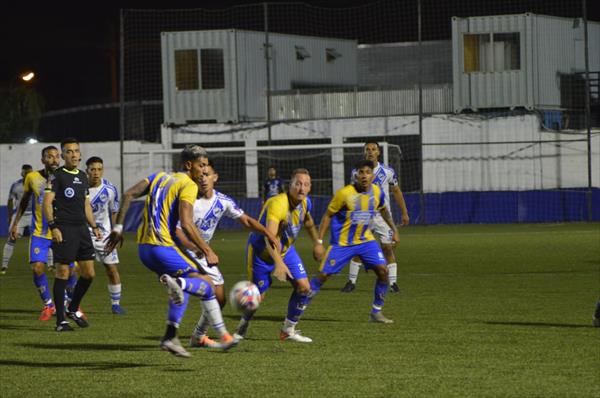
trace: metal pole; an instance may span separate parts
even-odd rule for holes
[[[419,66],[418,77],[418,90],[419,100],[418,123],[419,135],[421,168],[420,173],[420,209],[419,224],[426,224],[425,194],[424,193],[424,172],[423,149],[423,114],[422,81],[422,72],[423,68],[422,63],[422,25],[421,4],[421,0],[418,0],[418,62]]]
[[[587,17],[587,4],[586,0],[582,0],[584,35],[584,47],[585,69],[585,121],[587,132],[587,156],[588,178],[587,200],[588,214],[588,221],[592,221],[592,213],[593,209],[592,202],[592,174],[591,141],[591,122],[590,95],[589,72],[588,32]]]
[[[125,14],[124,9],[120,9],[120,58],[119,62],[120,66],[119,92],[120,106],[120,186],[121,198],[125,192],[124,171],[124,148],[125,126],[125,90],[124,77],[125,73],[124,64],[124,20]]]
[[[263,3],[264,15],[265,42],[266,82],[266,120],[268,132],[268,145],[271,146],[271,114],[270,93],[271,89],[270,82],[270,44],[269,39],[268,16],[268,3]]]

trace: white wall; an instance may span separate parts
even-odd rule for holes
[[[31,164],[35,170],[41,169],[41,149],[49,145],[60,147],[58,143],[39,143],[37,144],[6,144],[0,145],[0,205],[5,205],[8,199],[8,192],[12,183],[19,178],[22,164]],[[92,156],[98,156],[103,159],[105,171],[104,176],[120,189],[120,142],[97,142],[95,143],[81,143],[82,160],[80,168],[85,170],[85,161]],[[125,155],[125,188],[129,187],[148,175],[148,155]],[[161,144],[144,143],[137,141],[125,141],[125,152],[137,152],[161,149]],[[155,158],[153,164],[157,167],[161,166]]]
[[[587,148],[585,131],[574,131],[559,133],[542,131],[537,116],[533,115],[492,118],[462,115],[437,115],[423,119],[424,192],[511,190],[520,190],[587,187]],[[418,135],[418,118],[414,116],[400,116],[356,119],[335,119],[275,124],[272,129],[272,140],[329,138],[338,143],[349,137]],[[172,139],[172,143],[223,142],[243,142],[248,146],[253,146],[256,141],[267,141],[267,131],[261,124],[232,125],[219,124],[188,126],[184,129],[163,128],[163,137]],[[600,188],[600,132],[594,132],[592,140],[592,185]],[[248,186],[256,186],[258,181],[247,181]],[[557,144],[556,140],[570,140]],[[334,182],[335,187],[342,182]]]

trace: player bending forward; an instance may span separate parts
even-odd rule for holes
[[[320,273],[311,279],[310,284],[312,293],[311,298],[319,292],[322,286],[331,275],[339,273],[352,258],[356,256],[360,258],[365,267],[374,271],[377,277],[374,289],[374,298],[369,321],[383,323],[393,323],[381,313],[384,303],[384,299],[388,289],[388,271],[386,260],[369,227],[370,222],[376,214],[380,214],[393,232],[391,241],[395,243],[399,240],[396,228],[386,206],[384,193],[379,186],[372,184],[374,164],[369,160],[364,160],[356,165],[357,174],[354,183],[339,190],[332,199],[322,220],[319,230],[319,236],[321,240],[331,226],[331,236],[330,245],[320,265]]]
[[[123,221],[132,199],[147,195],[141,224],[137,234],[138,252],[142,263],[150,270],[160,276],[159,280],[167,289],[169,297],[169,306],[166,332],[160,343],[160,348],[180,357],[188,357],[192,356],[182,346],[177,336],[178,329],[188,304],[190,294],[198,298],[206,315],[221,337],[221,348],[229,349],[239,342],[231,336],[226,329],[212,283],[203,279],[199,265],[182,249],[176,243],[175,228],[178,222],[188,238],[195,245],[195,249],[203,253],[209,266],[218,264],[218,257],[202,238],[193,222],[193,207],[198,194],[198,188],[196,184],[208,163],[207,153],[202,147],[195,145],[187,145],[181,153],[181,171],[176,173],[158,172],[137,183],[125,193],[117,219],[117,223],[109,236],[105,250],[110,252],[122,241]]]
[[[203,239],[209,244],[220,221],[223,216],[238,220],[242,225],[251,230],[267,237],[273,246],[277,245],[275,237],[258,222],[246,214],[238,206],[232,198],[215,190],[214,186],[218,179],[218,175],[210,162],[201,175],[198,185],[199,189],[198,196],[194,204],[193,220]],[[214,285],[216,297],[222,309],[225,304],[224,279],[217,265],[209,266],[203,254],[197,255],[195,246],[187,238],[179,224],[176,234],[185,247],[188,248],[188,252],[196,261],[201,269],[210,279]],[[189,344],[193,347],[220,347],[220,343],[215,342],[206,335],[209,325],[208,316],[203,312],[194,330]]]

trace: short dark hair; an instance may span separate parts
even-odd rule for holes
[[[29,169],[33,169],[33,167],[29,164],[23,164],[21,168],[23,170]]]
[[[198,159],[203,157],[208,158],[208,154],[206,150],[201,146],[194,144],[190,144],[185,146],[180,155],[182,164],[188,161],[194,161]]]
[[[103,159],[97,156],[93,156],[86,160],[86,165],[88,168],[90,164],[95,163],[99,163],[103,164]]]
[[[70,144],[80,144],[79,142],[76,138],[72,137],[68,137],[68,138],[63,139],[60,144],[61,150],[63,149],[65,145]]]
[[[44,157],[47,151],[51,150],[55,150],[58,151],[58,148],[55,146],[51,145],[43,148],[41,152],[41,156]]]
[[[375,167],[374,163],[372,161],[368,160],[362,160],[358,162],[357,162],[354,167],[357,171],[364,167],[368,167],[372,169],[372,171]]]
[[[364,149],[368,144],[375,144],[380,151],[381,149],[379,142],[373,139],[369,139],[367,140],[366,140],[363,146]]]

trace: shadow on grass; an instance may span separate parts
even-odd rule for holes
[[[556,323],[536,322],[515,322],[493,321],[487,321],[481,323],[492,325],[518,326],[544,327],[572,328],[593,328],[593,325],[575,324]]]
[[[25,325],[5,324],[0,324],[0,330],[15,330],[36,331],[46,331],[53,330],[52,327],[33,327],[30,325]]]
[[[269,290],[273,289],[278,290],[289,290],[291,295],[292,286],[288,284],[287,285],[283,284],[284,285],[280,284],[276,285],[270,285]],[[321,291],[340,291],[341,287],[332,286],[334,285],[329,286],[326,284],[320,288]]]
[[[9,309],[3,308],[5,309],[0,309],[0,314],[34,314],[39,315],[40,311],[41,310],[34,310],[26,309],[28,310],[19,309],[11,308],[13,309]]]
[[[88,343],[50,344],[52,343],[27,343],[25,344],[16,344],[19,346],[27,348],[40,349],[60,350],[79,351],[147,351],[156,349],[156,346],[129,344],[110,344]]]
[[[272,322],[283,323],[285,316],[285,312],[280,315],[256,315],[251,319],[254,321],[267,321]],[[326,318],[316,318],[308,316],[302,316],[301,321],[326,322],[348,322],[342,319]],[[239,320],[241,316],[235,315],[224,315],[223,317],[226,319]]]
[[[0,365],[28,367],[33,368],[47,368],[51,369],[64,368],[87,368],[91,370],[108,370],[121,369],[145,367],[156,366],[154,365],[131,363],[103,362],[90,362],[74,363],[52,362],[37,362],[13,360],[0,360]]]

